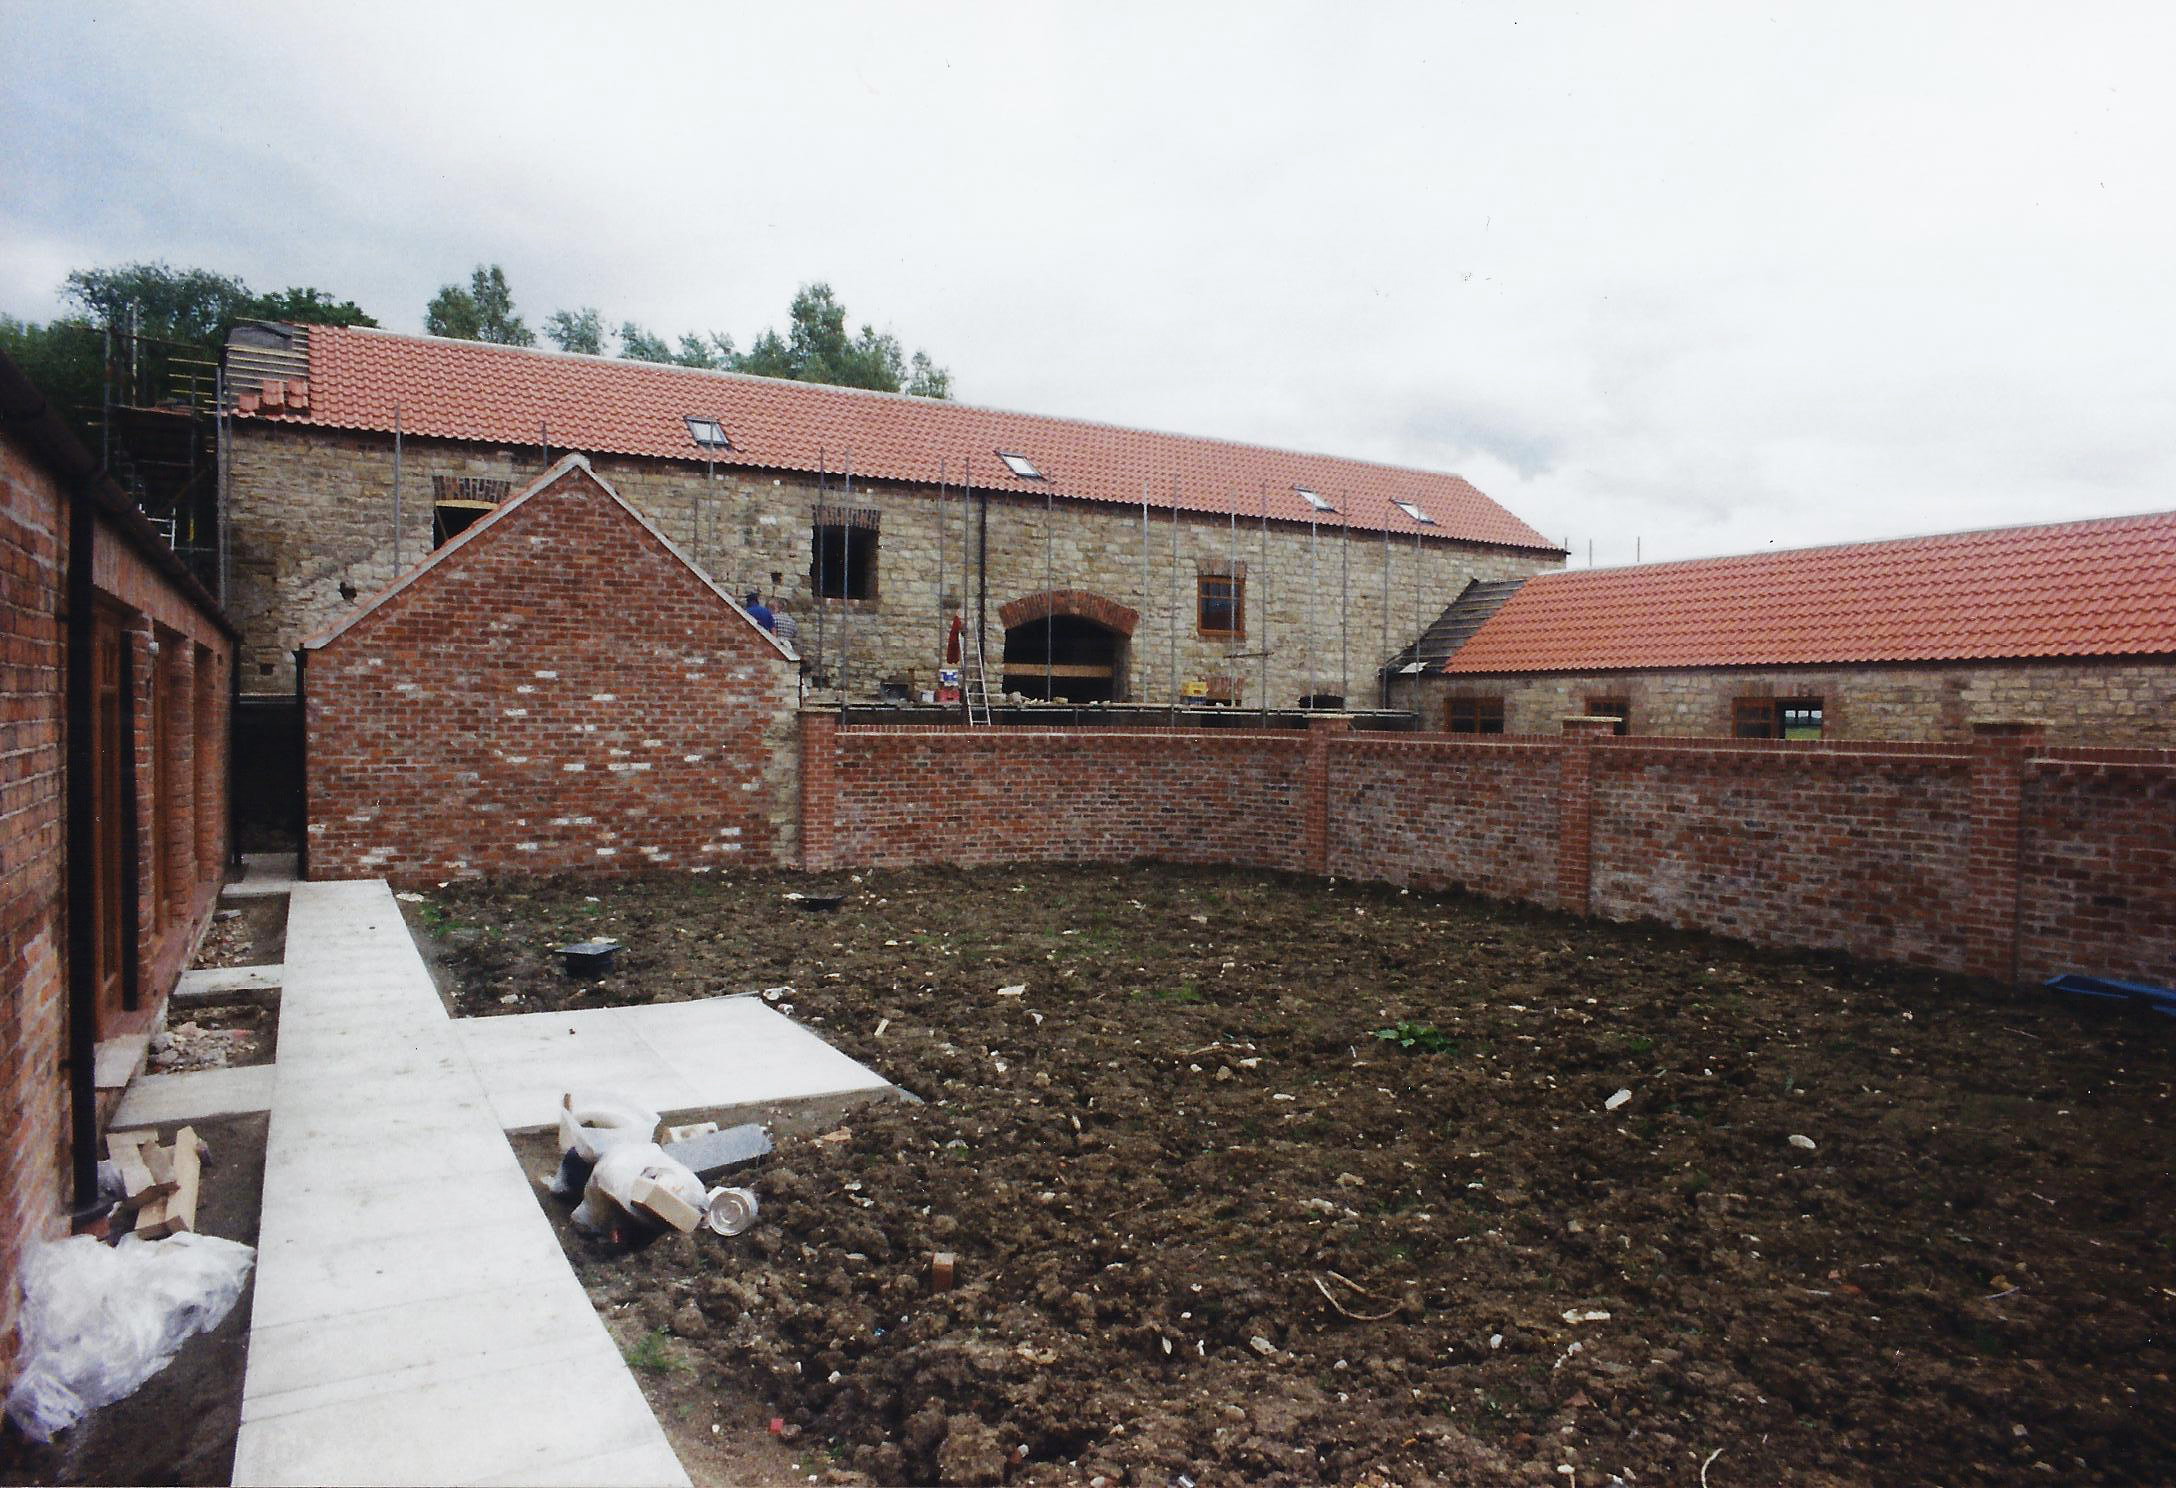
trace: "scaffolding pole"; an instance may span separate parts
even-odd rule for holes
[[[826,665],[826,566],[820,521],[828,505],[828,472],[827,449],[819,444],[819,486],[817,512],[818,523],[812,524],[813,540],[812,564],[817,628],[815,665],[820,673]],[[814,686],[816,678],[809,679]]]
[[[1340,551],[1341,566],[1340,641],[1340,705],[1346,711],[1351,711],[1351,697],[1349,685],[1350,542],[1349,510],[1341,510],[1342,529]]]
[[[1142,576],[1140,596],[1140,619],[1145,621],[1149,612],[1150,566],[1150,538],[1148,492],[1148,478],[1144,475],[1142,482],[1141,513],[1142,555]],[[1139,668],[1145,684],[1147,670],[1145,661]],[[1148,690],[1145,685],[1140,690],[1144,702]],[[1117,692],[1114,679],[1114,701]]]
[[[936,528],[938,537],[934,547],[937,568],[933,609],[936,613],[936,660],[934,671],[942,673],[947,636],[945,594],[948,564],[946,553],[946,536],[948,525],[946,513],[947,475],[945,458],[940,454],[938,505]]]
[[[1306,657],[1307,679],[1306,708],[1312,710],[1316,705],[1319,688],[1315,677],[1317,648],[1316,623],[1319,596],[1318,571],[1319,510],[1310,502],[1309,586],[1307,595],[1303,638]]]
[[[403,568],[403,512],[402,489],[403,439],[402,409],[400,403],[396,402],[394,418],[395,430],[392,487],[393,543],[393,574],[397,578]]]
[[[842,474],[842,515],[844,519],[840,581],[841,601],[841,652],[839,666],[838,697],[842,716],[847,705],[850,677],[852,626],[851,619],[852,532],[853,528],[851,501],[851,445],[843,451]]]
[[[1178,646],[1180,605],[1178,480],[1175,472],[1171,476],[1172,495],[1170,529],[1170,567],[1168,575],[1169,607],[1167,633],[1169,655],[1170,723],[1175,726],[1180,690],[1178,675]]]
[[[1046,506],[1044,530],[1045,542],[1045,583],[1044,596],[1046,643],[1044,704],[1054,703],[1054,597],[1052,591],[1052,576],[1054,525],[1054,493],[1046,484]]]
[[[1381,624],[1381,637],[1378,666],[1379,692],[1378,703],[1388,707],[1388,689],[1387,668],[1392,654],[1388,646],[1391,597],[1391,539],[1387,518],[1382,529],[1383,545],[1383,577],[1380,612]]]
[[[1261,508],[1260,553],[1261,581],[1263,592],[1260,650],[1260,704],[1263,722],[1266,728],[1270,703],[1268,671],[1270,647],[1269,597],[1267,591],[1269,580],[1268,528],[1269,512],[1266,484],[1258,484],[1258,494]]]
[[[1226,658],[1226,683],[1232,682],[1238,675],[1235,664],[1238,657],[1238,647],[1244,622],[1243,596],[1238,575],[1236,509],[1235,504],[1229,513],[1227,588]],[[1235,708],[1240,705],[1238,697],[1226,700]]]

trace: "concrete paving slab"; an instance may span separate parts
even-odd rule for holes
[[[236,1483],[398,1484],[464,1484],[503,1479],[565,1484],[601,1482],[585,1464],[640,1452],[649,1484],[688,1482],[618,1351],[604,1347],[583,1358],[521,1362],[466,1378],[428,1381],[265,1418],[245,1416],[237,1444],[234,1476]]]
[[[215,993],[266,990],[275,990],[281,986],[284,967],[277,964],[210,968],[183,971],[174,990],[177,998],[192,998]]]
[[[297,881],[297,854],[243,854],[244,876],[238,882],[224,886],[221,893],[234,897],[254,897],[291,892]]]
[[[148,1051],[149,1037],[147,1033],[121,1036],[104,1040],[96,1044],[94,1052],[94,1084],[100,1090],[117,1089],[127,1086],[144,1064]]]
[[[343,1325],[343,1348],[333,1352],[322,1347],[321,1329],[313,1320],[253,1328],[250,1343],[251,1367],[261,1368],[268,1385],[253,1401],[252,1420],[346,1397],[326,1393],[345,1386],[360,1392],[417,1379],[416,1371],[443,1370],[436,1378],[453,1379],[487,1371],[493,1355],[587,1342],[602,1324],[586,1298],[555,1288],[539,1296],[531,1286],[509,1286],[453,1298],[409,1302],[349,1315]]]
[[[509,1145],[469,1052],[455,1033],[385,884],[375,882],[295,885],[280,1013],[280,1058],[272,1099],[250,1351],[233,1477],[235,1484],[518,1481],[686,1483],[687,1478],[572,1270]]]
[[[578,1089],[607,1090],[664,1112],[885,1089],[889,1082],[756,998],[726,997],[665,1004],[455,1020],[453,1026],[503,1127],[513,1131],[556,1124],[562,1094]]]
[[[160,1126],[268,1111],[272,1102],[277,1065],[265,1064],[141,1076],[128,1086],[113,1120],[116,1128]]]

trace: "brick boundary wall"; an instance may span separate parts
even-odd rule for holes
[[[1241,865],[1471,892],[1619,921],[1647,920],[1770,946],[1828,950],[2011,982],[2075,970],[2176,985],[2176,749],[2048,749],[2040,724],[1981,723],[1969,745],[1609,737],[1606,722],[1572,717],[1561,736],[1353,735],[1340,720],[1317,720],[1305,735],[1146,729],[1089,731],[850,725],[814,712],[803,716],[803,841],[809,867],[1157,860]]]

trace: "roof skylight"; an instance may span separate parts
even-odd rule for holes
[[[1024,479],[1042,480],[1046,478],[1027,456],[1021,453],[998,450],[997,455],[1007,466],[1013,474]]]
[[[1335,512],[1337,509],[1331,501],[1310,489],[1302,487],[1294,487],[1296,494],[1317,512]]]
[[[697,445],[707,449],[732,449],[731,443],[721,422],[714,418],[692,415],[686,415],[685,420],[691,437]]]
[[[1418,524],[1427,525],[1435,525],[1434,519],[1412,502],[1398,498],[1392,498],[1393,505]]]

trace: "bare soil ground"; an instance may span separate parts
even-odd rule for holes
[[[0,1484],[152,1484],[219,1485],[231,1482],[234,1445],[239,1422],[255,1278],[253,1272],[242,1297],[220,1327],[186,1341],[172,1361],[131,1396],[98,1411],[45,1446],[30,1443],[10,1426],[0,1433]],[[256,1244],[268,1119],[257,1115],[191,1123],[211,1150],[203,1170],[197,1218],[199,1232]],[[179,1127],[158,1127],[161,1142],[171,1142]]]
[[[2167,1483],[2176,1457],[2176,1235],[2167,1150],[2176,1026],[2018,991],[1434,896],[1249,873],[1144,867],[450,886],[409,910],[439,941],[461,1011],[493,1013],[791,987],[795,1015],[930,1102],[859,1110],[839,1143],[788,1130],[755,1178],[763,1216],[745,1238],[669,1237],[635,1253],[572,1243],[591,1292],[670,1340],[695,1387],[764,1402],[835,1475],[889,1482],[1484,1482],[1777,1483]],[[596,933],[626,941],[620,974],[588,987],[565,980],[549,947]],[[802,914],[780,896],[830,887],[850,896],[835,916]],[[958,1287],[931,1295],[930,1257],[957,1253]]]
[[[283,959],[289,900],[285,894],[243,897],[221,907],[208,928],[192,966],[199,969],[280,964]]]

